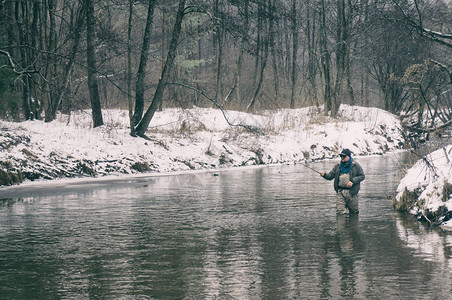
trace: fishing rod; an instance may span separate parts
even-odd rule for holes
[[[300,163],[301,165],[321,175],[322,175],[323,172],[321,172],[309,166],[305,163]],[[302,173],[300,172],[291,172],[291,174],[298,173]]]
[[[321,174],[321,172],[311,167],[310,167],[304,163],[301,164],[301,165],[319,174]]]

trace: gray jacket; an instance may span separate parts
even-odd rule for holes
[[[350,170],[350,180],[353,184],[353,185],[350,190],[351,195],[357,195],[360,189],[360,182],[364,180],[365,176],[362,168],[359,163],[353,160],[352,163]],[[341,167],[341,163],[338,163],[329,173],[325,173],[324,178],[328,180],[330,180],[334,179],[334,188],[336,192],[339,190],[339,179]]]

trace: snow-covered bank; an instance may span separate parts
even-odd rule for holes
[[[409,169],[407,173],[401,181],[397,189],[397,194],[394,199],[393,202],[395,208],[402,211],[407,211],[421,219],[422,218],[435,225],[440,225],[446,229],[452,230],[452,145],[448,145],[429,154],[416,162],[414,166]]]
[[[91,115],[86,112],[74,113],[70,116],[60,115],[55,122],[30,121],[17,123],[0,121],[0,185],[18,184],[25,180],[51,179],[69,177],[99,176],[145,172],[164,172],[219,168],[263,164],[292,163],[324,159],[336,157],[341,148],[350,148],[354,155],[381,154],[403,148],[404,142],[400,130],[400,122],[396,117],[380,109],[342,105],[338,120],[325,117],[322,109],[314,107],[290,110],[266,111],[260,114],[251,114],[234,111],[226,111],[229,122],[235,125],[245,125],[256,130],[249,131],[240,126],[230,126],[220,110],[199,108],[187,109],[166,109],[156,114],[147,133],[149,139],[131,137],[129,133],[128,111],[104,110],[104,127],[91,129]]]

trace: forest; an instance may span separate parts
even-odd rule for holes
[[[103,125],[102,109],[117,108],[128,110],[132,135],[145,135],[154,114],[167,107],[207,107],[252,112],[323,105],[327,114],[335,118],[341,104],[382,108],[394,114],[410,118],[411,126],[419,132],[429,132],[452,125],[452,2],[443,0],[151,0],[2,0],[0,6],[0,119],[11,121],[34,120],[53,121],[59,113],[68,114],[76,110],[90,110],[94,127]]]

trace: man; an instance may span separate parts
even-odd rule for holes
[[[329,173],[320,172],[320,175],[324,178],[328,180],[334,179],[334,188],[337,194],[336,197],[336,208],[337,214],[343,214],[347,213],[347,208],[351,214],[352,213],[359,214],[358,205],[358,193],[360,189],[360,182],[364,180],[365,176],[362,168],[351,156],[351,151],[348,149],[344,149],[340,154],[341,162],[335,166]]]

